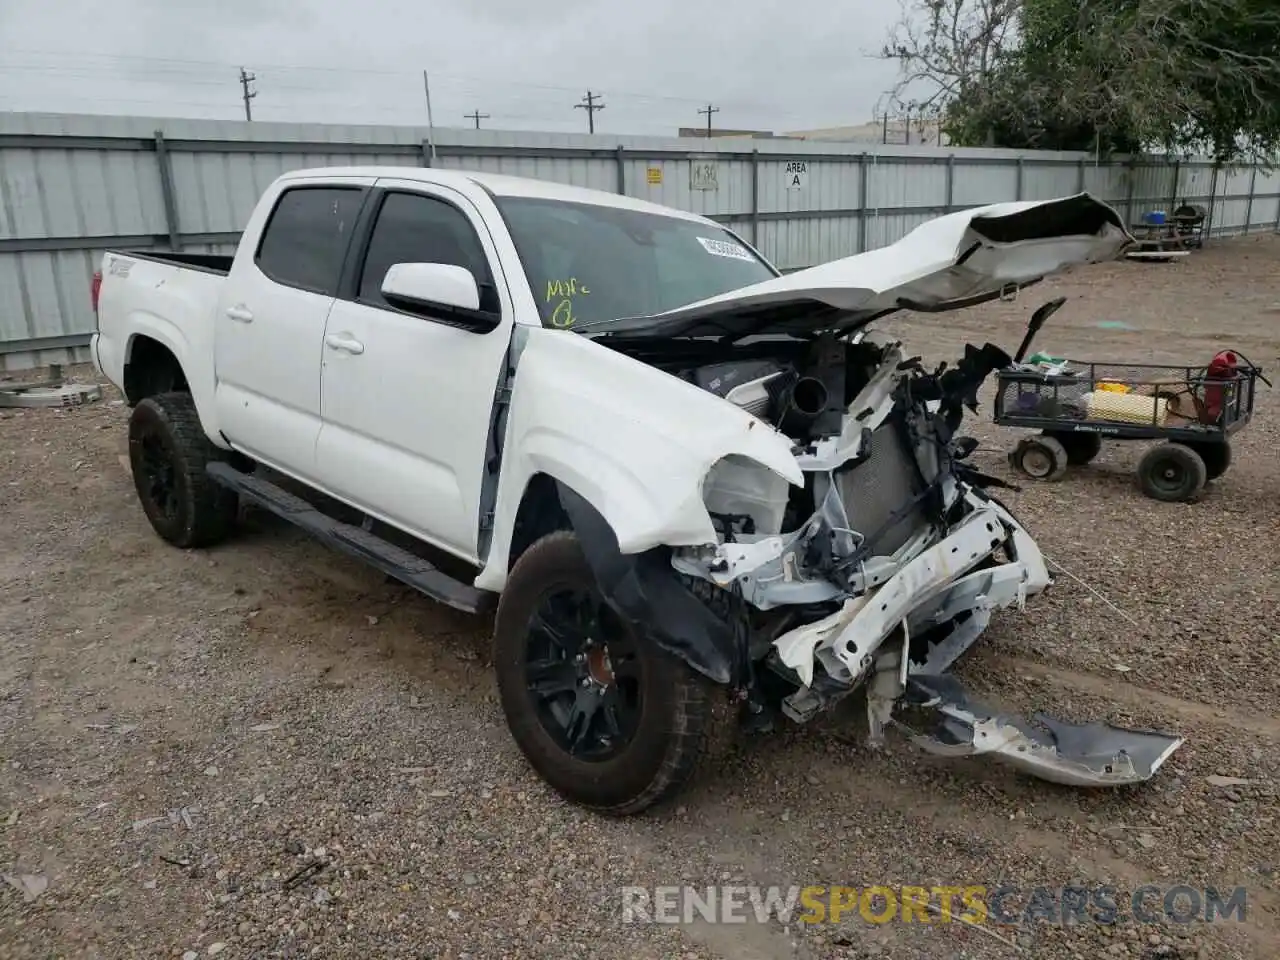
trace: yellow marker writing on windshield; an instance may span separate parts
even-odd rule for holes
[[[571,277],[566,280],[548,280],[545,300],[549,302],[558,297],[572,297],[578,295],[589,295],[590,291],[584,284],[579,284],[576,278]]]
[[[551,319],[552,326],[563,328],[571,327],[575,321],[572,310],[572,300],[566,297],[560,301],[553,312]]]

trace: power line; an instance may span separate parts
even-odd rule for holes
[[[247,73],[242,65],[240,68],[240,83],[242,87],[242,95],[244,106],[245,117],[246,121],[252,121],[252,114],[250,101],[258,95],[256,90],[251,91],[249,87],[250,83],[256,80],[256,75]]]
[[[19,49],[6,51],[7,56],[16,54],[59,57],[74,60],[77,67],[94,65],[84,63],[85,58],[125,62],[165,63],[186,66],[223,68],[237,64],[225,61],[84,52]],[[363,67],[341,67],[257,62],[258,69],[306,71],[333,74],[359,74],[395,77],[417,76],[418,71],[411,68],[397,69],[379,69]],[[491,76],[445,73],[432,70],[440,80],[476,81],[487,84],[562,92],[580,89],[572,86],[533,83],[522,80],[496,80]],[[687,104],[697,102],[694,98],[671,95],[620,90],[614,90],[612,96],[645,101],[663,101]],[[772,109],[778,105],[757,101],[732,101],[728,106],[744,109]]]
[[[464,114],[465,118],[474,119],[475,129],[480,129],[480,120],[489,118],[491,116],[486,113],[482,114],[475,110],[472,114]]]
[[[707,125],[706,134],[707,138],[712,138],[712,114],[719,112],[719,108],[708,103],[706,107],[698,110],[698,114],[705,114],[707,118]]]
[[[602,103],[596,105],[595,100],[602,96],[601,94],[594,94],[588,89],[582,103],[575,104],[575,108],[585,109],[587,112],[589,128],[589,133],[594,134],[594,112],[604,109],[605,105]]]

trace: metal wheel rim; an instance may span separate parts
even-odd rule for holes
[[[1186,484],[1187,472],[1186,468],[1175,460],[1170,458],[1161,460],[1154,464],[1149,476],[1150,481],[1155,488],[1164,493],[1176,493]]]
[[[560,749],[576,759],[588,762],[603,762],[616,758],[634,741],[642,712],[642,669],[633,640],[596,591],[559,585],[543,595],[527,627],[524,663],[525,682],[541,727]]]
[[[1049,452],[1039,447],[1031,447],[1024,451],[1022,457],[1022,467],[1030,475],[1037,478],[1047,476],[1053,471],[1053,459]]]
[[[140,466],[147,498],[158,513],[167,519],[175,519],[178,511],[177,472],[167,448],[160,437],[149,433],[142,438],[140,444]]]

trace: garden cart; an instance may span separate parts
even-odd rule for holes
[[[1013,365],[998,372],[993,421],[998,425],[1040,430],[1039,435],[1023,438],[1009,455],[1011,466],[1027,477],[1047,481],[1061,480],[1069,467],[1090,463],[1099,453],[1103,439],[1158,441],[1140,460],[1136,473],[1142,490],[1150,498],[1170,502],[1196,500],[1207,483],[1223,475],[1231,463],[1230,439],[1252,418],[1257,380],[1270,385],[1260,370],[1237,350],[1222,350],[1205,367],[1081,361],[1036,355],[1024,364],[1023,357],[1036,330],[1064,301],[1062,297],[1038,309]]]

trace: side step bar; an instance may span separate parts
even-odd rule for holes
[[[237,470],[225,462],[215,461],[208,464],[207,472],[214,481],[315,536],[331,547],[363,561],[434,600],[468,613],[481,612],[491,605],[495,595],[452,578],[427,561],[359,527],[335,520],[300,498],[273,483]]]

